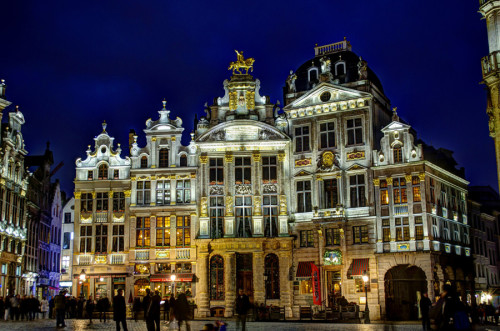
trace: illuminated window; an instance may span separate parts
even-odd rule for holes
[[[169,163],[168,159],[169,155],[169,150],[165,148],[159,150],[159,167],[162,168],[168,167]]]
[[[388,205],[389,203],[389,198],[387,181],[385,180],[380,180],[380,199],[381,205]]]
[[[148,160],[146,156],[142,156],[141,159],[140,168],[147,168],[148,166]]]
[[[368,226],[364,225],[366,226],[355,226],[351,229],[353,229],[353,243],[356,244],[368,243],[369,242],[368,231]]]
[[[93,171],[91,170],[90,169],[87,173],[87,179],[89,180],[93,180]]]
[[[340,245],[340,229],[338,228],[329,228],[325,230],[326,234],[326,245],[329,246],[336,245]]]
[[[394,178],[393,181],[393,190],[394,204],[408,203],[407,202],[406,182],[404,177],[400,177],[402,178]]]
[[[224,261],[222,257],[218,255],[214,255],[210,260],[210,300],[223,300],[225,291],[224,276]]]
[[[156,246],[161,246],[166,247],[170,246],[170,218],[169,216],[165,217],[161,216],[161,217],[157,216],[156,219]]]
[[[108,166],[105,164],[101,164],[98,169],[98,179],[102,180],[103,179],[108,179]]]
[[[187,247],[191,245],[190,234],[190,216],[177,216],[176,229],[176,246],[181,247]]]
[[[391,237],[390,232],[390,220],[389,218],[385,218],[381,220],[383,221],[382,222],[383,242],[389,242]]]
[[[301,280],[300,282],[299,289],[299,293],[302,294],[312,294],[313,290],[312,285],[312,279],[309,279],[305,280]]]
[[[396,236],[396,240],[399,241],[410,240],[409,221],[408,217],[397,217],[396,219],[395,217]]]
[[[150,218],[148,217],[137,217],[136,224],[136,246],[139,247],[149,247],[150,245]]]
[[[412,183],[413,201],[415,202],[419,202],[421,201],[421,197],[420,178],[417,176],[412,176]]]
[[[358,293],[364,293],[365,291],[365,283],[361,277],[356,277],[355,280],[355,292]],[[367,288],[367,292],[370,292],[370,281],[366,282]]]
[[[314,247],[314,238],[313,231],[311,230],[303,230],[305,231],[300,231],[300,247]]]
[[[92,212],[93,210],[93,197],[91,193],[82,193],[81,196],[81,212]]]
[[[393,149],[394,164],[395,163],[399,163],[403,162],[402,151],[402,150],[401,146],[395,146]]]

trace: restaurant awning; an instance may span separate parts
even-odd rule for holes
[[[311,278],[312,270],[311,263],[313,263],[313,261],[309,261],[305,262],[299,262],[297,269],[296,277],[299,278]]]
[[[364,271],[369,271],[369,258],[365,258],[363,259],[353,259],[353,260],[348,270],[347,275],[348,277],[355,276],[362,276]]]
[[[111,273],[113,274],[105,273],[97,273],[95,274],[85,274],[86,278],[104,278],[109,277],[113,278],[126,277],[130,275],[127,273]],[[80,274],[74,274],[73,277],[75,278],[79,278]]]
[[[172,282],[171,277],[172,273],[167,273],[163,274],[159,274],[151,275],[150,280],[152,282]],[[194,274],[190,273],[175,273],[175,282],[192,282]]]

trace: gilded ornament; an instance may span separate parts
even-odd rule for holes
[[[236,50],[235,51],[237,55],[237,61],[231,62],[229,67],[228,70],[232,70],[234,75],[247,75],[249,70],[253,73],[253,64],[255,60],[256,59],[252,58],[244,59],[243,52],[243,51],[240,52]],[[246,70],[244,74],[241,72],[241,68],[242,69]]]
[[[126,190],[125,189],[124,194],[126,198],[130,198],[131,194],[131,190]]]
[[[280,215],[287,215],[287,200],[285,195],[280,195]]]
[[[253,110],[255,107],[255,92],[251,91],[247,91],[246,94],[246,101],[247,109],[249,110]]]
[[[254,204],[253,202],[254,208],[254,213],[253,211],[254,216],[261,216],[261,203],[262,201],[260,196],[255,196],[254,199]]]
[[[386,180],[388,185],[392,185],[393,183],[393,178],[391,177],[390,177],[386,178]]]
[[[407,183],[411,183],[412,180],[412,176],[410,175],[405,175],[405,179]]]
[[[74,192],[75,199],[80,199],[81,197],[81,192]]]
[[[225,200],[226,208],[225,206],[226,212],[226,216],[233,216],[233,197],[231,196],[227,196],[226,195]]]
[[[154,137],[152,138],[152,142],[154,142],[158,139],[155,137]]]
[[[199,157],[200,163],[205,164],[208,162],[208,156],[204,155],[200,155]]]
[[[171,142],[172,140],[173,142],[176,141],[176,137],[174,136],[172,136],[171,138]]]
[[[226,155],[225,153],[225,162],[228,163],[232,163],[233,161],[233,155],[231,153],[227,153]]]
[[[253,160],[255,162],[260,162],[261,160],[261,154],[257,152],[252,154]]]
[[[376,179],[373,179],[374,186],[379,186],[380,184],[380,179],[378,178],[374,178]]]
[[[232,112],[233,111],[237,109],[237,103],[238,105],[237,98],[237,92],[234,91],[229,93],[229,108]]]
[[[418,175],[420,180],[421,181],[425,181],[425,173],[422,173]]]
[[[201,210],[200,215],[202,217],[208,217],[208,210],[207,201],[207,197],[202,197],[201,199],[200,206]]]
[[[130,177],[131,181],[136,181],[136,177],[131,177],[131,179]]]
[[[96,194],[98,194],[94,191],[93,193],[92,191],[92,195],[93,199],[96,199]]]
[[[114,192],[113,191],[109,191],[108,193],[110,198],[114,198],[113,197]]]
[[[278,160],[281,162],[283,162],[285,159],[286,154],[282,152],[281,151],[278,155]]]

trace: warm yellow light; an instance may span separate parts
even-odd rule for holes
[[[364,283],[368,282],[368,276],[367,275],[363,275],[362,278]]]
[[[173,273],[170,277],[171,281],[174,282],[176,278],[176,275],[174,274]]]

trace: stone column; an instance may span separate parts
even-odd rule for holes
[[[253,255],[253,277],[254,303],[257,304],[264,303],[265,299],[265,286],[264,275],[265,271],[264,264],[264,252],[254,252]]]
[[[223,255],[224,261],[224,272],[225,294],[225,317],[232,317],[234,314],[234,306],[236,298],[236,256],[235,252],[227,252]]]
[[[285,307],[285,314],[287,318],[291,317],[293,316],[292,309],[292,299],[291,283],[289,280],[289,269],[291,265],[291,251],[280,251],[278,255],[279,255],[279,263],[280,287],[280,305]]]

